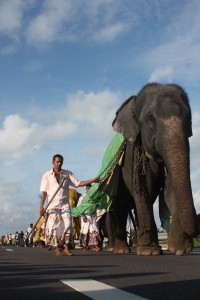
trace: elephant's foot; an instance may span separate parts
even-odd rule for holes
[[[126,241],[122,240],[117,240],[116,238],[115,242],[114,253],[117,254],[126,254],[130,253],[130,250],[128,246]]]
[[[153,255],[154,256],[161,255],[163,254],[163,250],[162,250],[161,246],[157,245],[155,246],[137,246],[136,249],[136,254],[139,256],[149,256]]]
[[[177,235],[170,235],[168,241],[168,248],[170,251],[178,256],[181,256],[185,254],[190,253],[193,249],[193,239],[184,233],[185,234]]]
[[[130,253],[130,249],[128,248],[129,249],[125,248],[115,248],[114,251],[115,254],[126,254]]]
[[[114,251],[114,246],[108,246],[106,251],[110,253],[113,253]]]
[[[106,251],[110,253],[114,253],[115,245],[115,240],[113,239],[109,239],[108,244]]]
[[[136,254],[140,256],[156,256],[164,254],[162,249],[158,242],[158,237],[157,230],[155,230],[155,229],[151,231],[149,230],[138,231],[137,239]]]

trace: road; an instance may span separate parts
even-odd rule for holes
[[[134,248],[129,255],[117,255],[108,253],[104,250],[99,253],[95,253],[92,249],[85,254],[80,250],[77,249],[73,250],[74,256],[70,257],[66,256],[56,257],[53,251],[41,248],[18,248],[0,247],[0,299],[7,300],[57,299],[83,300],[90,299],[115,300],[120,299],[124,300],[132,299],[134,300],[139,299],[166,300],[170,299],[193,300],[200,299],[200,252],[196,251],[184,256],[178,257],[164,250],[164,256],[147,257],[135,255]],[[83,293],[85,288],[88,293]]]

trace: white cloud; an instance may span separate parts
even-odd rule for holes
[[[5,164],[11,164],[26,157],[31,157],[33,153],[37,152],[44,145],[50,141],[55,140],[60,138],[64,138],[74,133],[76,129],[75,125],[67,121],[63,122],[58,121],[46,127],[42,125],[34,123],[30,124],[29,121],[22,118],[18,115],[9,115],[4,120],[2,129],[0,129],[0,137],[1,143],[0,150],[0,154],[3,159]]]
[[[197,112],[197,111],[193,113],[192,117],[193,123],[195,126],[199,125],[200,127],[200,112]]]
[[[29,126],[28,121],[24,120],[17,115],[10,115],[5,118],[5,119],[3,123],[3,127],[0,131],[0,139],[2,143],[1,148],[1,152],[12,152],[16,149],[23,148],[26,140],[31,136],[35,129],[35,124],[30,125]]]
[[[21,26],[23,14],[23,8],[24,10],[26,3],[27,5],[26,1],[22,0],[17,0],[13,1],[11,0],[8,0],[4,1],[0,1],[0,32],[6,34],[10,34],[14,32],[20,28]]]
[[[119,94],[107,90],[97,93],[91,92],[87,94],[80,92],[72,95],[68,95],[68,100],[65,107],[62,106],[59,111],[43,111],[39,117],[36,109],[35,112],[37,115],[37,122],[30,122],[27,118],[25,119],[18,115],[9,115],[5,117],[2,127],[0,130],[0,138],[1,142],[0,149],[0,156],[3,157],[5,164],[11,164],[25,157],[30,157],[46,145],[52,141],[66,139],[72,136],[78,135],[85,136],[92,136],[96,139],[112,135],[112,128],[111,123],[120,101]],[[45,114],[48,116],[48,123],[42,121]],[[50,117],[52,114],[53,118]]]
[[[124,33],[131,27],[135,19],[135,11],[128,9],[127,5],[122,4],[121,1],[115,0],[96,1],[90,0],[67,0],[69,1],[61,0],[45,0],[44,4],[38,14],[32,17],[28,25],[25,35],[29,44],[37,46],[38,45],[45,45],[55,41],[67,41],[94,40],[101,43],[107,42],[111,42]]]
[[[28,43],[35,46],[42,45],[47,45],[52,42],[61,41],[78,41],[93,40],[101,43],[110,42],[132,30],[132,35],[138,37],[139,28],[151,21],[152,13],[157,21],[161,22],[161,15],[163,7],[166,8],[166,15],[170,17],[170,24],[166,24],[158,41],[160,44],[150,55],[148,62],[154,62],[156,54],[156,61],[157,63],[160,56],[162,61],[170,55],[170,49],[177,50],[182,50],[176,52],[178,56],[190,55],[191,52],[187,50],[187,45],[193,46],[192,55],[199,52],[199,42],[197,38],[199,25],[199,2],[194,0],[179,9],[179,13],[173,20],[170,6],[162,5],[155,0],[150,6],[148,1],[131,1],[127,0],[123,2],[119,0],[67,0],[46,0],[38,2],[30,0],[0,1],[0,33],[9,35],[16,33],[15,37],[19,38],[25,35],[26,39]],[[185,41],[185,48],[183,43],[179,48],[178,46],[181,39]],[[24,14],[25,10],[29,12],[28,17]],[[137,32],[133,31],[135,26],[137,26]],[[156,64],[156,68],[164,66]],[[161,56],[161,49],[163,54]],[[157,57],[157,50],[159,55]]]
[[[190,143],[191,161],[191,168],[194,174],[196,174],[197,171],[198,173],[200,162],[199,150],[200,148],[200,112],[197,111],[192,114],[192,124],[193,136],[189,139]],[[197,185],[199,188],[199,183]]]
[[[149,79],[148,82],[161,82],[163,81],[168,82],[172,82],[173,80],[173,68],[170,66],[169,66],[165,68],[158,68],[154,70],[152,74],[151,74]]]
[[[70,20],[73,16],[73,1],[57,0],[49,0],[44,2],[43,9],[41,13],[35,16],[30,22],[26,32],[26,37],[29,43],[32,44],[50,43],[50,42],[61,39],[58,37],[64,30],[63,25]]]
[[[146,70],[153,70],[150,79],[151,82],[155,78],[162,79],[163,74],[159,74],[161,70],[166,70],[170,67],[174,72],[170,74],[165,74],[168,76],[167,80],[171,80],[172,76],[174,81],[178,80],[188,83],[188,81],[193,84],[198,83],[200,74],[200,42],[199,37],[200,15],[200,2],[195,0],[189,2],[184,6],[180,7],[178,13],[174,19],[162,28],[162,36],[160,36],[153,46],[146,51],[141,53],[136,59],[138,63],[143,65]]]
[[[37,203],[32,203],[29,198],[29,201],[27,201],[27,197],[22,193],[24,192],[23,185],[19,184],[19,182],[7,181],[6,182],[1,178],[0,190],[0,194],[3,195],[3,201],[1,201],[1,219],[0,230],[1,234],[9,233],[17,231],[26,230],[29,224],[38,217],[38,210]]]
[[[193,127],[193,135],[190,139],[190,145],[191,167],[192,171],[194,172],[198,171],[200,163],[199,151],[200,147],[200,127]]]
[[[106,89],[105,91],[101,91],[97,93],[91,92],[85,94],[84,92],[80,91],[75,94],[68,96],[68,103],[66,108],[63,112],[67,114],[68,118],[72,118],[80,124],[84,125],[83,126],[79,126],[80,130],[84,126],[84,130],[90,134],[94,134],[98,137],[107,136],[105,135],[110,135],[112,118],[114,118],[116,109],[117,109],[120,102],[121,102],[119,93],[110,91]]]
[[[115,40],[119,35],[125,32],[128,26],[125,24],[118,22],[117,23],[111,24],[104,28],[102,28],[94,33],[94,40],[104,43],[105,42],[111,42]]]
[[[83,152],[89,157],[96,157],[98,156],[103,157],[103,155],[106,149],[106,147],[102,147],[101,145],[88,145],[83,148]]]
[[[197,214],[199,214],[200,212],[200,191],[199,190],[193,194],[194,203]]]
[[[200,47],[200,43],[189,42],[183,38],[177,39],[174,42],[163,44],[146,53],[142,55],[141,59],[146,67],[153,69],[159,70],[159,69],[163,70],[168,68],[169,65],[173,70],[173,74],[169,74],[173,76],[174,81],[178,78],[185,81],[190,80],[190,82],[199,78],[200,74],[200,64],[199,59]]]
[[[63,41],[74,42],[93,40],[97,42],[110,42],[114,40],[125,32],[134,24],[135,16],[135,9],[130,10],[128,5],[118,0],[102,0],[98,1],[88,0],[46,0],[42,1],[24,0],[10,0],[4,1],[0,0],[0,35],[3,35],[5,39],[1,52],[5,54],[12,52],[8,52],[9,47],[13,48],[19,46],[25,36],[26,43],[35,46],[45,46],[53,42]],[[136,3],[132,6],[137,7]]]
[[[24,12],[30,7],[29,5],[31,4],[32,0],[6,0],[8,1],[1,0],[0,3],[0,37],[2,36],[3,37],[1,41],[0,48],[0,54],[5,55],[10,55],[14,54],[17,50],[20,44],[21,38],[23,31]]]

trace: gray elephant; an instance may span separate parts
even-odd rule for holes
[[[117,198],[115,202],[114,213],[116,227],[115,238],[115,246],[114,251],[117,253],[127,253],[129,250],[126,241],[126,223],[128,211],[134,208],[136,213],[136,221],[138,229],[137,236],[137,245],[136,249],[137,255],[159,255],[163,253],[158,241],[157,228],[155,223],[153,209],[153,204],[159,195],[164,198],[164,201],[169,209],[172,219],[168,241],[169,250],[179,256],[192,251],[193,245],[193,237],[199,232],[198,225],[191,188],[190,173],[190,162],[189,143],[188,138],[192,136],[191,119],[191,111],[188,98],[185,92],[180,86],[173,84],[164,85],[156,83],[146,85],[137,96],[133,96],[126,100],[116,112],[116,117],[112,124],[115,131],[122,133],[128,140],[125,151],[123,163],[121,168],[117,194]]]

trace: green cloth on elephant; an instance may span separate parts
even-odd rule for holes
[[[122,155],[124,147],[125,147],[126,141],[125,137],[120,133],[116,133],[110,142],[107,148],[103,157],[102,164],[101,168],[97,176],[100,178],[99,183],[94,183],[91,187],[81,203],[78,207],[74,207],[71,211],[72,215],[76,217],[84,214],[89,215],[96,213],[96,209],[104,209],[108,212],[110,210],[116,194],[117,188],[119,169],[118,163]]]

